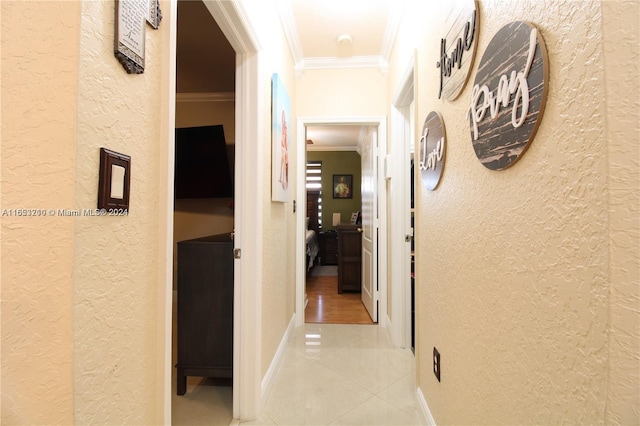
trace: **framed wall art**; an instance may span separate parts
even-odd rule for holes
[[[353,198],[353,175],[333,175],[333,198],[344,199],[348,199]]]
[[[288,141],[288,131],[291,118],[291,112],[290,99],[285,88],[277,74],[273,74],[272,81],[272,190],[272,201],[285,202],[289,201],[289,164]]]

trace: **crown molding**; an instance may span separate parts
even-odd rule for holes
[[[293,58],[293,62],[297,64],[303,61],[303,53],[300,40],[292,11],[291,5],[289,1],[279,0],[277,5],[283,29]]]
[[[317,151],[330,152],[334,151],[336,152],[341,151],[339,152],[346,151],[354,151],[359,152],[359,145],[353,145],[331,146],[318,146],[314,147],[313,145],[306,145],[308,151]]]
[[[381,60],[387,63],[389,62],[392,50],[406,6],[406,0],[401,0],[393,2],[393,7],[391,7],[384,34],[380,54]]]
[[[176,93],[176,103],[191,102],[224,102],[235,101],[235,92],[184,92],[182,93]]]
[[[379,56],[358,56],[354,57],[316,57],[306,58],[296,64],[296,70],[298,74],[305,70],[332,69],[368,68],[380,68],[380,69],[384,76],[388,70],[388,64],[384,59]]]

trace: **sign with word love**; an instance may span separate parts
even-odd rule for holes
[[[473,147],[478,158],[484,166],[492,170],[500,170],[510,167],[524,154],[537,132],[544,110],[548,91],[549,77],[549,67],[547,51],[542,37],[534,25],[520,20],[508,24],[499,30],[490,42],[480,61],[472,92],[468,115]]]
[[[421,136],[419,142],[419,168],[423,183],[426,189],[430,190],[434,190],[440,181],[444,168],[446,145],[445,127],[441,115],[437,112],[431,111],[425,120]]]

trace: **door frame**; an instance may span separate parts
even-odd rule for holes
[[[261,381],[261,330],[260,317],[262,272],[262,239],[254,237],[262,234],[263,225],[262,210],[262,194],[257,194],[251,189],[257,187],[262,177],[264,155],[255,155],[261,151],[256,149],[263,124],[263,119],[260,113],[265,95],[260,87],[259,68],[261,48],[247,13],[239,0],[220,1],[212,0],[202,0],[236,53],[235,127],[236,151],[234,210],[235,237],[234,248],[242,248],[242,257],[251,261],[234,260],[233,419],[255,419],[262,408]],[[166,244],[161,255],[165,260],[165,289],[161,300],[164,305],[164,360],[163,367],[164,407],[163,412],[164,424],[171,424],[172,330],[172,298],[173,208],[174,147],[175,121],[175,101],[177,10],[177,0],[170,0],[170,18],[168,35],[169,51],[164,80],[167,93],[163,100],[166,122],[163,126],[164,139],[168,142],[163,157],[166,170],[165,217],[164,230]]]
[[[414,131],[410,125],[410,105],[415,99],[415,58],[412,57],[404,73],[392,102],[392,111],[391,122],[393,137],[391,150],[394,154],[392,158],[392,172],[390,190],[393,189],[393,199],[390,205],[389,225],[390,231],[390,249],[391,255],[388,260],[391,280],[397,284],[392,286],[392,308],[393,320],[388,318],[390,338],[394,346],[407,348],[411,347],[411,285],[396,285],[400,283],[407,283],[410,275],[410,263],[406,263],[410,256],[410,246],[403,238],[411,233],[410,216],[406,210],[410,203],[409,195],[411,183],[406,172],[406,168],[410,158],[410,149],[405,142],[413,137]]]
[[[384,157],[386,152],[387,136],[387,116],[303,116],[297,118],[297,161],[298,165],[296,179],[297,183],[296,199],[300,201],[301,208],[297,211],[296,222],[297,237],[296,242],[296,269],[295,326],[299,327],[305,324],[305,307],[306,303],[305,290],[306,279],[305,274],[305,252],[306,184],[306,126],[311,125],[331,125],[336,124],[365,125],[377,127],[378,137],[377,162],[378,178],[377,192],[379,217],[377,223],[379,237],[378,244],[378,266],[377,273],[379,309],[378,313],[379,325],[385,327],[387,297],[387,243],[386,218],[387,214],[386,191],[379,190],[384,187]]]
[[[261,379],[261,320],[262,246],[262,239],[255,236],[262,235],[263,226],[262,207],[262,195],[251,189],[258,187],[263,174],[264,158],[257,146],[263,122],[260,107],[264,104],[259,82],[259,42],[246,11],[239,0],[226,1],[202,0],[236,53],[235,129],[236,135],[236,154],[234,207],[234,249],[240,249],[242,258],[234,260],[234,321],[233,376],[233,419],[255,419],[262,408]]]

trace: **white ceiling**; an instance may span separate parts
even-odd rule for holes
[[[397,32],[404,1],[397,0],[281,0],[279,11],[285,33],[287,37],[298,73],[302,73],[306,69],[372,66],[379,66],[382,72],[386,74],[386,67],[394,39]],[[344,45],[338,43],[338,37],[344,34],[351,36],[352,43]]]
[[[398,28],[404,0],[279,0],[278,6],[283,28],[291,50],[298,76],[308,69],[378,67],[382,73],[386,74],[391,49]],[[177,91],[191,93],[230,92],[234,86],[233,76],[235,69],[235,60],[233,51],[201,1],[180,0],[178,6]],[[316,125],[307,127],[307,139],[313,140],[313,144],[307,147],[312,150],[335,150],[356,149],[363,130],[360,126],[342,125]],[[338,37],[343,34],[351,35],[351,44],[338,44]],[[214,76],[222,77],[218,81]]]

